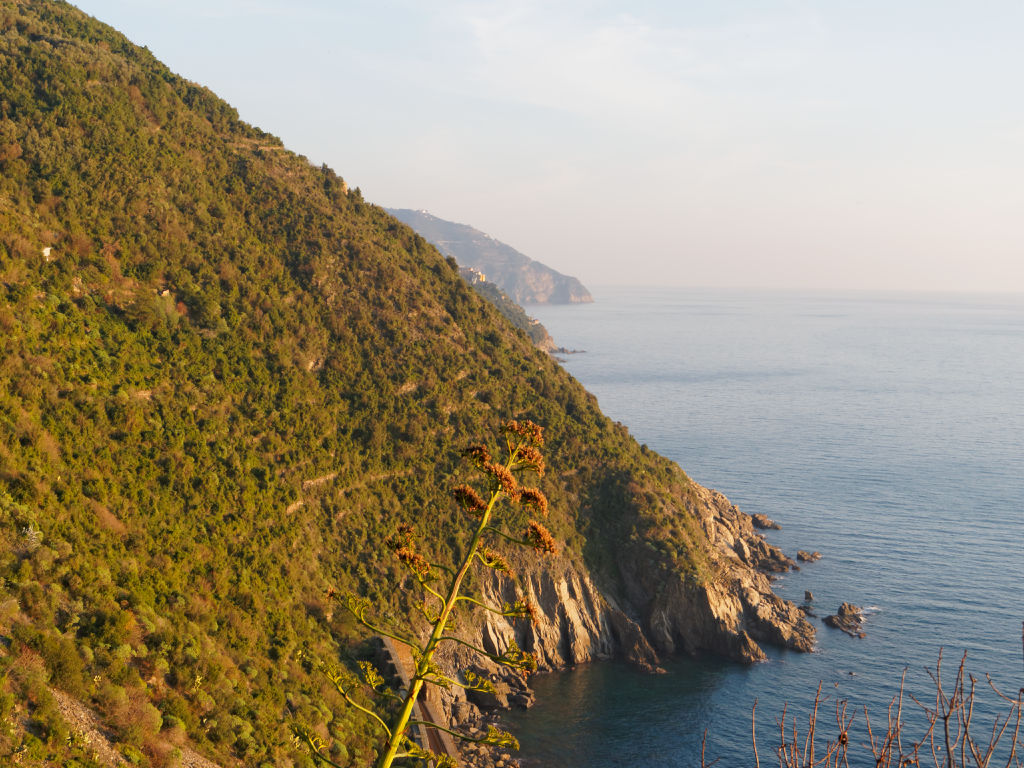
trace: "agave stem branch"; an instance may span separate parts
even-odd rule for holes
[[[436,568],[446,573],[448,576],[453,577],[455,576],[455,571],[450,567],[441,563],[431,563],[431,568]]]
[[[423,681],[439,685],[453,685],[468,690],[473,690],[472,686],[469,686],[461,683],[454,679],[438,673],[435,673],[425,677]]]
[[[419,645],[417,642],[410,640],[394,633],[375,626],[370,623],[360,620],[362,624],[376,633],[390,638],[412,649],[418,649]]]
[[[531,543],[525,540],[517,538],[509,534],[494,526],[488,526],[486,532],[491,533],[495,533],[512,543],[523,546],[532,547]]]
[[[512,611],[507,611],[490,606],[483,602],[467,596],[459,596],[457,600],[465,601],[480,607],[494,614],[509,617],[521,615],[519,613]]]
[[[374,712],[354,701],[348,692],[341,683],[339,679],[331,678],[333,684],[338,691],[349,705],[371,716],[387,733],[390,738],[391,730],[385,721]]]
[[[343,607],[351,613],[356,619],[361,624],[375,633],[392,639],[410,648],[419,649],[419,643],[377,626],[365,618],[365,608],[355,610],[343,603]]]
[[[420,580],[420,584],[423,589],[428,593],[440,601],[444,602],[444,596],[440,593],[427,585],[424,581]]]
[[[335,768],[344,768],[344,767],[328,758],[308,734],[304,731],[296,731],[296,735],[304,741],[312,753],[316,756],[317,760],[321,761]]]
[[[427,682],[439,685],[453,685],[467,691],[486,691],[487,689],[477,685],[463,683],[453,678],[437,673],[423,679]]]
[[[464,646],[492,660],[497,662],[501,659],[500,655],[491,654],[483,650],[483,649],[457,637],[445,635],[439,638],[439,642],[450,641]]]
[[[422,648],[410,686],[401,709],[392,722],[391,735],[376,764],[376,768],[389,768],[395,759],[404,734],[410,722],[415,704],[429,671],[433,655],[442,637],[452,611],[457,603],[460,590],[473,562],[481,538],[489,528],[494,509],[502,494],[500,487],[492,489],[488,502],[458,570],[455,574],[430,637]],[[509,469],[515,461],[519,449],[510,447],[509,456],[504,468]]]
[[[410,720],[408,725],[419,725],[424,726],[445,732],[463,741],[470,743],[488,743],[487,736],[476,738],[468,736],[440,725],[430,721]]]

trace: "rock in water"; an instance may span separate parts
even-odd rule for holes
[[[852,637],[864,638],[865,634],[862,630],[862,626],[864,619],[863,614],[859,606],[844,602],[840,606],[837,614],[825,617],[823,621],[828,626],[842,630]]]
[[[808,552],[803,550],[798,550],[797,555],[797,559],[803,562],[815,562],[821,559],[822,555],[821,553],[816,551],[812,552]]]

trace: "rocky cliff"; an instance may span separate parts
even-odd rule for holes
[[[656,672],[660,658],[676,653],[716,655],[747,663],[765,659],[760,643],[807,652],[813,650],[815,631],[794,603],[780,598],[772,592],[769,573],[788,570],[794,562],[755,531],[751,517],[729,502],[723,494],[693,484],[694,506],[683,514],[694,514],[708,539],[711,578],[698,582],[677,576],[668,578],[654,560],[624,546],[619,564],[622,583],[600,587],[581,565],[566,558],[549,558],[520,572],[520,586],[539,610],[540,618],[536,624],[513,623],[489,614],[473,632],[473,640],[490,653],[501,653],[512,640],[537,656],[539,670],[555,670],[599,660],[623,658]],[[461,650],[449,653],[445,661],[452,670],[468,668],[489,675],[499,688],[496,695],[466,697],[461,691],[447,694],[445,705],[455,723],[480,725],[482,709],[530,704],[533,696],[521,678]],[[483,586],[484,599],[496,605],[515,598],[511,579],[499,575]]]
[[[515,627],[505,618],[488,616],[479,632],[484,648],[501,651],[513,637],[523,647],[536,653],[540,669],[558,669],[618,655],[646,666],[656,665],[659,656],[682,652],[688,654],[709,653],[748,663],[765,658],[759,642],[805,652],[813,649],[814,629],[794,604],[773,594],[768,573],[788,570],[793,561],[755,532],[750,516],[738,509],[721,493],[694,485],[700,503],[695,511],[712,547],[712,577],[698,583],[679,576],[667,579],[654,562],[625,547],[619,564],[623,579],[617,587],[601,589],[583,567],[564,558],[542,561],[521,575],[522,588],[542,614],[539,623]],[[513,599],[512,582],[503,576],[485,585],[485,599],[498,604]]]
[[[700,584],[679,581],[666,583],[654,581],[637,560],[632,561],[639,600],[646,604],[647,628],[653,644],[662,652],[710,652],[747,662],[761,660],[765,656],[758,644],[763,643],[800,651],[812,651],[815,631],[794,604],[778,597],[771,589],[768,573],[788,570],[793,564],[789,558],[754,531],[751,517],[740,510],[721,494],[694,484],[693,488],[700,502],[695,510],[712,549],[711,554],[716,577]]]
[[[472,227],[440,219],[424,211],[405,209],[387,209],[391,214],[412,228],[446,255],[455,258],[460,266],[474,269],[520,304],[549,304],[588,303],[593,301],[592,296],[577,278],[562,274],[547,266],[531,259],[508,245]]]

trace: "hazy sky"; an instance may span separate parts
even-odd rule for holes
[[[564,0],[80,0],[78,6],[148,47],[175,71],[209,87],[236,107],[243,119],[281,137],[289,148],[332,167],[370,201],[390,207],[424,208],[443,218],[469,224],[588,284],[626,283],[761,287],[1024,291],[1024,2],[920,0]]]

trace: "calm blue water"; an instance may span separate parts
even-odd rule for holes
[[[770,765],[782,706],[805,715],[820,680],[833,723],[836,700],[847,699],[862,721],[865,704],[880,719],[906,667],[908,690],[924,696],[931,690],[924,668],[934,666],[941,646],[950,672],[966,650],[969,669],[983,679],[987,671],[1010,692],[1024,685],[1021,638],[1024,615],[1024,296],[822,295],[622,288],[599,291],[595,305],[529,308],[561,345],[587,351],[568,357],[564,367],[596,395],[606,415],[627,425],[638,440],[678,462],[698,482],[720,490],[747,512],[763,512],[784,526],[768,538],[789,553],[817,548],[825,558],[777,581],[777,592],[799,603],[810,588],[822,617],[846,600],[869,608],[865,639],[854,639],[818,624],[818,651],[810,655],[774,652],[769,662],[746,668],[707,659],[673,659],[665,676],[646,676],[616,663],[534,678],[539,702],[531,712],[510,717],[527,765],[563,768],[696,765],[705,728],[708,757],[725,766],[750,765],[750,710],[756,698],[762,764]],[[987,721],[994,709],[986,704],[979,711]]]

